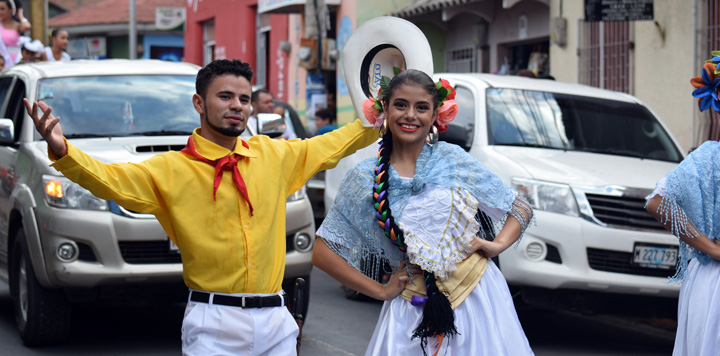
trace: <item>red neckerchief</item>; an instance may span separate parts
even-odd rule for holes
[[[222,179],[223,171],[232,171],[232,178],[238,190],[244,197],[248,204],[250,212],[250,216],[253,216],[253,208],[248,195],[247,188],[236,163],[243,157],[234,154],[228,155],[216,160],[210,160],[201,156],[195,149],[194,143],[191,136],[188,141],[187,145],[180,152],[187,154],[215,167],[213,199],[216,200],[216,192]],[[243,139],[241,141],[244,147],[249,148],[249,145]]]

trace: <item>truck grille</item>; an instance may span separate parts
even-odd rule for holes
[[[592,209],[594,216],[600,221],[606,224],[620,227],[650,230],[665,231],[664,227],[657,222],[645,209],[645,199],[628,197],[621,197],[593,194],[586,194],[587,199]]]
[[[629,252],[625,252],[591,248],[587,248],[587,255],[590,268],[601,271],[618,273],[666,278],[674,275],[676,270],[674,267],[669,269],[663,269],[645,268],[637,266],[631,264],[633,254]]]
[[[120,241],[119,246],[121,254],[125,262],[131,264],[150,264],[173,263],[181,263],[181,257],[179,253],[169,250],[169,241]]]

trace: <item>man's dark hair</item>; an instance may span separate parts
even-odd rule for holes
[[[249,64],[236,59],[229,60],[227,59],[222,59],[220,60],[215,60],[208,64],[199,71],[196,78],[196,93],[199,94],[204,100],[206,97],[208,88],[211,82],[221,75],[231,74],[237,76],[241,76],[245,78],[250,82],[253,76],[253,71]]]
[[[335,113],[334,111],[327,108],[323,108],[323,109],[318,110],[315,112],[315,116],[325,119],[329,120],[331,124],[335,124]]]
[[[262,93],[267,94],[272,96],[272,95],[268,90],[264,89],[258,89],[254,91],[253,92],[251,96],[251,103],[253,103],[257,102],[260,93]]]

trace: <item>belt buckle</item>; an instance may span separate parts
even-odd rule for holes
[[[242,308],[245,308],[246,304],[246,298],[245,296],[241,296],[241,302]]]

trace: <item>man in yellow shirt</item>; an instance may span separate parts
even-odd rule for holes
[[[155,215],[182,255],[184,280],[191,292],[182,327],[183,355],[231,354],[244,355],[294,355],[298,328],[288,310],[281,289],[285,260],[285,217],[286,199],[318,171],[334,167],[340,159],[376,141],[379,132],[357,121],[325,135],[306,140],[275,140],[259,134],[246,141],[238,137],[245,129],[250,112],[252,70],[248,64],[237,60],[217,60],[198,71],[193,103],[201,122],[182,151],[161,153],[143,162],[106,165],[90,157],[64,139],[59,119],[51,114],[52,109],[42,102],[25,103],[38,131],[48,143],[49,155],[55,168],[102,199],[113,200],[127,209]],[[40,118],[38,108],[43,112]]]

